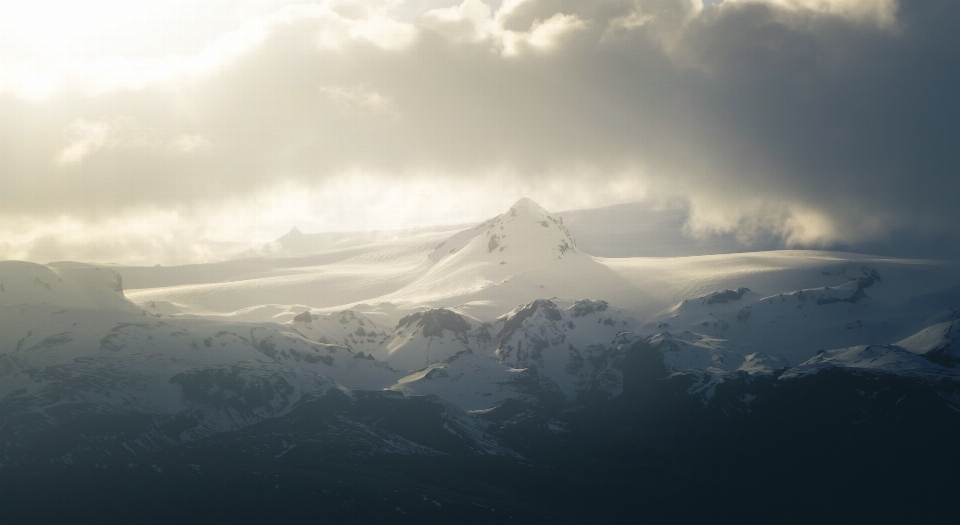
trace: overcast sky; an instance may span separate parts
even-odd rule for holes
[[[956,257],[960,239],[960,4],[954,0],[519,0],[242,1],[6,1],[0,2],[0,257],[47,261],[61,259],[169,263],[210,257],[198,240],[268,240],[297,225],[305,232],[387,228],[483,220],[525,195],[554,211],[641,201],[670,203],[688,210],[687,235],[733,235],[744,241],[775,238],[782,247],[888,246],[941,243],[943,256]]]

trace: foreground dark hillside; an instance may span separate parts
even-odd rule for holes
[[[381,393],[358,394],[357,400],[333,395],[308,399],[287,415],[234,432],[132,458],[119,455],[113,460],[50,466],[41,464],[0,468],[0,501],[5,523],[247,523],[286,520],[313,523],[724,523],[738,521],[770,523],[847,523],[952,522],[954,501],[960,486],[960,417],[956,383],[828,370],[798,378],[763,377],[724,381],[709,402],[687,392],[692,378],[682,375],[668,376],[655,348],[638,342],[624,358],[624,394],[574,406],[544,403],[535,408],[511,401],[484,415],[493,434],[519,457],[483,455],[446,430],[430,397],[407,399]],[[417,454],[383,453],[363,437],[368,427],[425,448]]]

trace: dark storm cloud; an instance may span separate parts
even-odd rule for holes
[[[191,207],[266,190],[281,181],[313,187],[352,173],[367,173],[395,185],[416,177],[443,185],[453,180],[495,185],[507,178],[535,187],[557,183],[588,192],[592,203],[654,195],[682,195],[692,203],[688,231],[782,239],[783,245],[837,245],[918,235],[960,241],[952,232],[960,217],[959,178],[960,4],[947,0],[921,0],[893,3],[840,0],[726,1],[704,7],[692,0],[574,2],[537,0],[505,3],[498,12],[476,1],[392,23],[378,10],[316,7],[293,10],[262,27],[266,36],[198,74],[179,74],[171,80],[108,87],[92,94],[82,81],[40,101],[7,90],[0,95],[0,168],[4,186],[0,202],[6,214],[87,216],[140,207]],[[638,181],[644,193],[613,195],[615,182]]]
[[[775,11],[761,4],[720,11],[714,19],[701,21],[688,35],[692,51],[712,73],[695,97],[700,110],[716,123],[726,155],[715,158],[720,173],[729,177],[738,170],[744,184],[824,208],[836,219],[851,223],[874,219],[889,228],[935,229],[959,218],[952,198],[960,193],[958,134],[960,75],[960,37],[954,27],[960,16],[960,5],[951,2],[921,1],[901,3],[896,26],[888,31],[827,17],[802,21],[793,27],[777,22]]]

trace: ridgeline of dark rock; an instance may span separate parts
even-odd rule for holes
[[[396,330],[407,327],[412,323],[416,322],[417,326],[421,328],[421,332],[424,337],[442,337],[444,329],[456,334],[464,334],[470,330],[472,326],[457,313],[442,308],[429,310],[425,312],[417,312],[401,318],[397,325]]]
[[[602,312],[608,310],[609,304],[605,301],[599,300],[601,301],[580,300],[575,303],[572,308],[572,317],[576,318],[585,316],[595,312]]]
[[[837,302],[855,303],[867,296],[864,290],[879,282],[883,282],[877,270],[864,266],[859,267],[863,275],[855,279],[857,283],[856,288],[850,296],[845,298],[833,297],[822,297],[818,298],[817,303],[819,305],[839,303]]]
[[[736,290],[726,290],[712,294],[704,302],[709,305],[716,304],[725,304],[731,301],[740,300],[750,289],[741,287]]]
[[[510,338],[521,327],[523,322],[539,311],[548,319],[552,321],[558,321],[562,319],[559,309],[556,304],[549,300],[545,299],[538,299],[530,303],[519,308],[505,317],[504,325],[496,337],[499,342]]]

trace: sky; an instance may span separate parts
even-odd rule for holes
[[[0,4],[0,259],[109,261],[141,264],[191,262],[214,259],[209,240],[249,242],[275,239],[295,225],[305,232],[382,229],[479,221],[502,212],[523,195],[554,211],[637,203],[684,209],[683,234],[692,238],[727,237],[784,248],[874,247],[898,255],[960,257],[960,128],[960,3],[953,0],[457,0],[283,1],[94,1],[2,0]]]

